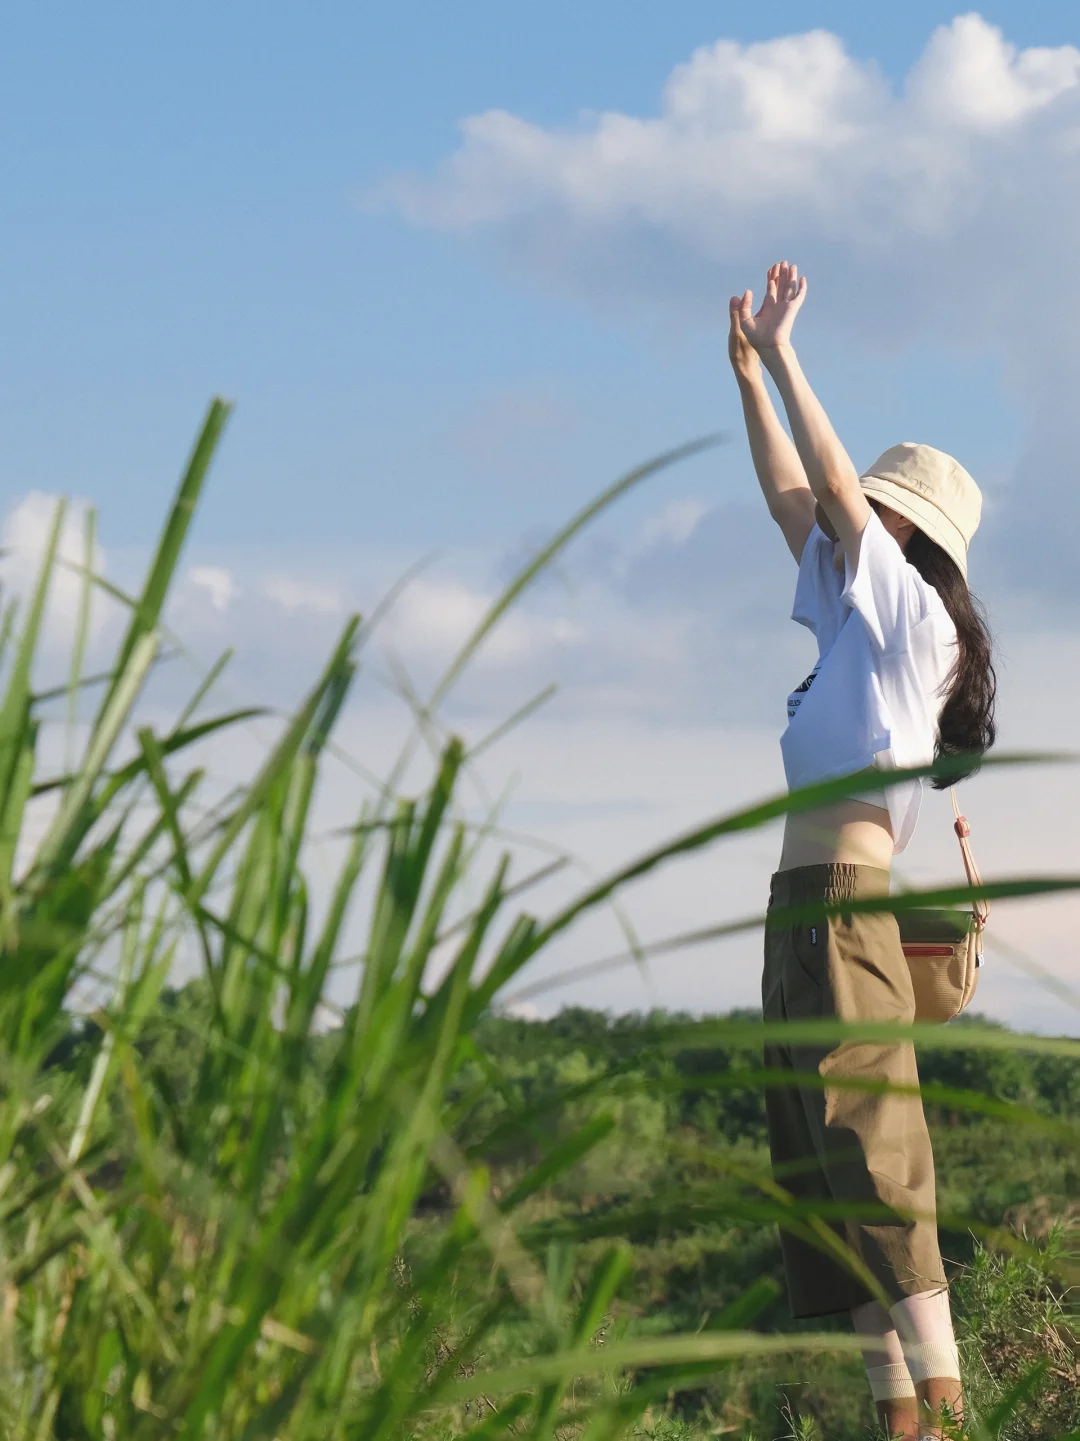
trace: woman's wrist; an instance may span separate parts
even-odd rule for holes
[[[747,372],[736,370],[735,374],[737,383],[740,391],[746,394],[752,394],[764,388],[764,377],[761,367],[757,366],[754,370]]]
[[[775,345],[763,346],[758,353],[763,366],[773,375],[787,368],[796,358],[794,348],[788,340]]]

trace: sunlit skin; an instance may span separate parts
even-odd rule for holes
[[[793,323],[807,293],[807,283],[795,266],[784,261],[769,268],[764,299],[755,313],[752,291],[730,299],[729,355],[739,385],[750,448],[769,508],[797,562],[821,507],[829,534],[834,536],[834,563],[842,572],[846,560],[857,563],[861,538],[871,507],[860,485],[858,474],[803,373],[790,340]],[[894,840],[887,811],[868,803],[847,799],[786,820],[780,870],[811,864],[852,863],[890,869]],[[932,1378],[917,1385],[917,1400],[878,1403],[879,1418],[888,1435],[906,1441],[942,1434],[935,1420],[944,1401],[960,1419],[963,1405],[960,1383],[950,1378]],[[912,522],[883,506],[875,506],[885,529],[904,550],[915,528]],[[781,394],[795,442],[780,423],[764,381],[763,366]]]

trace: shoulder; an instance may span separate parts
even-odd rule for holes
[[[873,510],[861,536],[857,558],[854,564],[848,558],[845,570],[844,602],[858,612],[879,649],[889,651],[906,648],[918,627],[933,616],[935,625],[953,626],[940,595],[906,558],[898,542],[885,528],[877,514]]]
[[[877,513],[872,511],[862,536],[858,569],[865,569],[875,579],[890,580],[909,596],[919,602],[919,609],[926,615],[937,613],[947,617],[947,610],[938,592],[906,557],[898,542],[886,529]]]
[[[798,559],[800,572],[804,569],[817,569],[827,549],[831,559],[832,543],[815,522],[809,530]]]
[[[833,563],[834,545],[815,524],[806,539],[799,561],[799,569],[792,614],[792,619],[810,629],[821,642],[828,643],[828,638],[836,631],[841,605],[840,599],[843,582]]]

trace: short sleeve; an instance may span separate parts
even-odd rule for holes
[[[872,510],[861,538],[857,565],[853,568],[849,557],[845,564],[845,583],[841,600],[860,615],[875,646],[884,653],[907,649],[910,631],[935,610],[945,614],[943,605],[937,593],[906,560],[900,546],[886,530],[877,514]]]
[[[791,619],[808,628],[816,637],[822,655],[832,646],[844,617],[841,598],[843,579],[834,564],[834,543],[815,525],[808,536],[801,555]]]

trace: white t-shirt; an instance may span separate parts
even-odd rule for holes
[[[788,787],[794,789],[870,766],[885,770],[923,765],[933,760],[944,686],[956,658],[956,630],[937,591],[921,577],[872,510],[862,537],[857,568],[846,561],[843,577],[834,567],[834,545],[816,525],[810,533],[801,557],[792,618],[812,631],[818,642],[818,661],[810,675],[788,698],[788,727],[780,739]],[[905,848],[916,826],[922,793],[921,780],[889,786],[885,794],[897,853]]]

